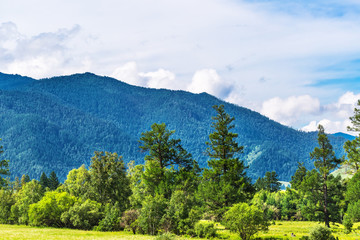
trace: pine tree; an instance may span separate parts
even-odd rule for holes
[[[49,180],[46,174],[44,173],[46,172],[43,172],[40,178],[40,185],[44,188],[42,189],[47,189],[45,188],[49,187]]]
[[[151,130],[141,134],[140,142],[141,144],[140,148],[149,153],[145,157],[145,170],[143,176],[147,190],[151,195],[155,196],[156,193],[163,195],[166,199],[170,198],[173,191],[180,184],[182,185],[186,183],[189,185],[188,179],[196,180],[196,176],[199,170],[197,163],[187,151],[181,146],[181,140],[172,138],[172,136],[175,132],[167,129],[165,123],[159,124],[155,123],[151,126]]]
[[[343,163],[348,165],[356,172],[358,172],[360,168],[360,135],[358,135],[355,139],[351,140],[348,140],[344,145],[345,152],[347,153],[347,160]],[[354,116],[350,117],[351,122],[353,126],[348,126],[348,131],[351,131],[360,133],[360,109],[355,107],[354,112]],[[357,105],[360,106],[360,101],[359,99]]]
[[[213,121],[212,126],[214,130],[209,136],[210,141],[206,143],[208,146],[207,153],[210,158],[208,162],[209,169],[204,169],[204,182],[202,186],[202,191],[207,204],[216,217],[221,218],[224,212],[232,205],[237,202],[244,201],[250,197],[253,192],[253,189],[250,178],[246,176],[245,168],[247,168],[242,161],[238,158],[238,154],[243,153],[243,146],[239,146],[235,139],[239,135],[230,131],[236,126],[232,123],[235,119],[225,112],[223,104],[219,106],[215,105],[214,108],[218,114],[214,117],[212,117]]]
[[[56,177],[56,173],[53,171],[52,171],[49,176],[48,181],[48,186],[50,189],[51,190],[56,190],[60,184],[60,183],[57,176]]]
[[[324,198],[320,202],[323,208],[324,220],[326,226],[329,227],[329,218],[330,214],[328,206],[329,200],[328,183],[329,185],[328,179],[331,171],[335,169],[341,162],[341,159],[337,158],[334,153],[333,148],[326,134],[322,125],[318,125],[318,141],[319,147],[315,147],[313,152],[310,153],[310,157],[315,160],[314,163],[315,167],[318,171],[320,175],[321,179],[321,185],[322,185],[320,190],[322,194],[322,198]]]
[[[291,183],[291,188],[294,189],[298,190],[302,182],[306,175],[307,171],[306,167],[305,167],[303,162],[298,162],[298,167],[295,173],[291,178],[290,185]]]
[[[10,175],[9,168],[9,160],[0,160],[0,189],[4,187],[8,184],[8,181],[2,177],[3,175],[8,176]],[[3,146],[0,146],[0,153],[1,155],[4,151],[3,150]],[[0,140],[1,142],[1,138]]]

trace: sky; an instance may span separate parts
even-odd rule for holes
[[[130,1],[118,0],[51,0],[0,0],[0,72],[28,76],[38,79],[55,76],[87,72],[110,77],[138,86],[189,91],[195,93],[206,92],[226,101],[251,109],[285,125],[305,131],[315,131],[318,124],[322,124],[328,133],[344,132],[351,123],[349,119],[360,96],[360,0],[219,0],[134,0]]]

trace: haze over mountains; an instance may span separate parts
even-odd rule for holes
[[[266,172],[275,170],[281,180],[288,181],[296,170],[298,161],[304,162],[307,168],[314,168],[309,154],[317,144],[317,134],[298,131],[280,124],[254,111],[222,101],[206,93],[196,94],[183,91],[162,90],[132,86],[112,78],[99,76],[88,73],[37,80],[31,78],[0,73],[0,136],[5,152],[2,157],[10,160],[11,177],[29,174],[31,178],[39,178],[41,173],[55,171],[60,179],[64,180],[70,170],[84,164],[88,165],[94,151],[111,151],[123,156],[126,163],[132,160],[142,164],[145,153],[140,152],[138,141],[142,132],[149,130],[151,124],[165,122],[170,130],[176,130],[174,137],[182,140],[183,145],[199,163],[201,167],[206,167],[208,158],[204,153],[211,128],[211,117],[215,115],[212,105],[224,104],[226,112],[235,117],[235,132],[239,134],[238,141],[244,148],[244,153],[238,156],[250,167],[247,171],[250,177],[255,180]],[[348,136],[347,134],[329,136],[338,156],[343,154],[343,144]]]

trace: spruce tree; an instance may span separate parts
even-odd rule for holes
[[[2,177],[4,176],[8,176],[10,175],[9,168],[9,160],[0,160],[0,189],[6,186],[8,182],[7,181],[7,180]],[[3,146],[0,146],[0,155],[4,152],[3,150]],[[1,142],[1,138],[0,140]]]
[[[41,187],[42,185],[43,189],[47,189],[45,188],[49,187],[49,180],[46,174],[44,173],[46,172],[43,172],[40,178],[40,182],[39,180]]]
[[[177,188],[181,188],[180,185],[184,186],[188,192],[192,188],[193,182],[197,180],[197,175],[199,171],[198,165],[196,161],[192,159],[192,156],[182,147],[180,139],[174,139],[172,135],[176,132],[172,130],[168,130],[165,123],[159,124],[155,123],[151,126],[151,130],[141,134],[140,142],[141,144],[140,148],[149,153],[145,157],[145,170],[142,177],[145,183],[147,190],[147,192],[154,196],[156,193],[162,195],[167,199],[170,199],[172,192]]]
[[[326,226],[330,228],[329,224],[330,220],[329,217],[331,213],[329,211],[329,203],[331,199],[329,199],[330,194],[328,189],[330,183],[328,179],[330,175],[330,171],[334,170],[341,162],[341,159],[337,158],[334,153],[333,148],[326,134],[323,126],[319,124],[318,129],[318,141],[319,147],[315,147],[313,152],[310,153],[310,157],[315,160],[314,163],[315,167],[320,174],[321,182],[321,186],[320,191],[323,198],[319,201],[322,206],[322,210],[324,215],[324,221]]]
[[[213,107],[217,113],[216,117],[212,117],[213,121],[212,125],[211,125],[214,130],[209,136],[209,142],[205,142],[208,146],[207,153],[210,158],[208,162],[209,169],[205,169],[203,174],[204,180],[202,187],[204,198],[209,208],[217,218],[221,218],[224,212],[232,205],[239,202],[244,201],[250,198],[253,191],[250,178],[246,176],[245,168],[247,168],[242,160],[239,159],[238,155],[243,152],[243,146],[241,146],[236,142],[237,134],[230,131],[236,126],[233,124],[234,118],[225,112],[223,104],[219,106],[215,105]]]
[[[356,138],[352,140],[348,140],[344,145],[345,152],[347,153],[347,159],[344,163],[348,165],[356,172],[358,172],[360,168],[360,134],[358,134]],[[360,133],[360,109],[355,107],[354,112],[354,116],[350,117],[351,122],[353,126],[348,126],[348,131],[352,131],[355,132]],[[360,101],[359,99],[357,104],[360,108]]]
[[[48,181],[48,186],[50,189],[51,190],[56,190],[60,184],[60,183],[56,174],[54,171],[52,171],[49,176]]]

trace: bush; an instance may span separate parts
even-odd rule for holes
[[[327,227],[320,225],[314,228],[310,231],[310,240],[335,240],[335,237],[331,234],[331,230]]]
[[[302,237],[298,239],[300,240],[309,240],[310,239],[309,236],[302,236]]]
[[[343,224],[346,230],[346,233],[350,233],[352,230],[353,225],[353,221],[352,221],[351,217],[346,214],[344,217],[343,222]]]
[[[103,214],[101,210],[101,204],[96,202],[89,199],[88,199],[84,202],[76,202],[69,210],[69,211],[64,212],[61,216],[61,220],[67,227],[71,227],[79,229],[89,230],[91,229],[98,224],[100,220],[103,216]]]
[[[104,217],[99,223],[99,225],[94,228],[94,230],[99,231],[117,231],[121,230],[120,221],[121,217],[121,213],[119,204],[117,201],[114,205],[110,204],[111,203],[106,204],[105,208]]]
[[[134,233],[132,234],[136,234],[137,229],[139,228],[138,223],[138,218],[140,214],[140,211],[137,209],[131,209],[124,212],[122,217],[121,220],[121,226],[128,230],[130,230]]]
[[[234,205],[226,212],[224,216],[223,223],[226,228],[230,229],[230,231],[235,232],[239,235],[241,239],[245,240],[249,240],[255,234],[259,231],[264,231],[268,230],[269,223],[266,217],[261,209],[253,205],[249,205],[246,203],[239,203]]]
[[[216,230],[214,227],[214,223],[212,222],[199,221],[199,222],[195,224],[195,230],[194,228],[197,237],[204,238],[211,238],[216,236]]]
[[[171,233],[168,232],[164,233],[160,235],[159,235],[153,240],[172,240],[176,239],[176,235],[175,235]]]

